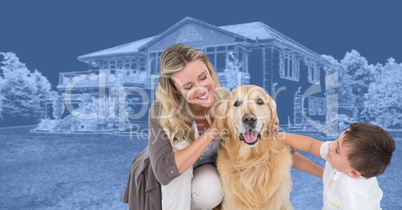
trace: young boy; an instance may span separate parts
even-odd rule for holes
[[[392,154],[395,149],[395,143],[391,135],[381,127],[365,123],[354,123],[334,141],[321,142],[312,138],[293,134],[282,134],[285,140],[285,143],[294,148],[308,152],[325,159],[326,161],[323,177],[324,189],[323,195],[324,199],[324,209],[381,209],[380,204],[383,195],[382,191],[379,187],[376,177],[384,172],[391,161]]]

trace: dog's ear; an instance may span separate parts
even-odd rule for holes
[[[270,113],[269,119],[268,117],[265,122],[266,122],[267,125],[265,130],[263,134],[263,136],[268,138],[271,139],[278,133],[279,129],[279,119],[277,115],[276,109],[277,107],[275,101],[268,95],[267,105]]]
[[[222,129],[224,126],[224,121],[226,117],[225,115],[226,111],[226,108],[227,100],[224,100],[224,101],[217,105],[216,107],[215,114],[215,118],[217,129]]]
[[[218,104],[216,109],[215,111],[215,115],[216,127],[218,131],[218,135],[221,139],[225,139],[228,138],[227,131],[227,126],[225,122],[226,122],[227,118],[228,104],[228,100],[224,100],[222,103]]]

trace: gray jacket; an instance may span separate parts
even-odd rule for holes
[[[147,147],[140,153],[139,153],[132,163],[124,196],[124,202],[129,204],[129,210],[158,210],[162,209],[161,200],[161,190],[159,182],[156,179],[153,171],[150,165],[148,147]]]
[[[173,149],[168,139],[166,134],[159,124],[159,120],[156,116],[158,106],[154,102],[149,109],[148,124],[149,131],[148,146],[140,153],[139,153],[132,163],[126,188],[123,201],[129,204],[129,210],[158,210],[162,209],[161,200],[161,192],[160,185],[167,185],[174,179],[180,175],[175,162]]]

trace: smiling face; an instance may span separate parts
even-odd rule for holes
[[[201,59],[197,59],[190,62],[188,62],[184,68],[178,72],[177,72],[172,75],[172,79],[175,87],[175,94],[181,94],[190,105],[190,106],[195,112],[203,110],[212,106],[214,102],[214,94],[215,84],[205,63]]]
[[[259,87],[249,85],[251,86],[242,86],[232,91],[232,92],[227,100],[221,107],[220,113],[224,113],[225,117],[220,116],[223,120],[223,125],[218,125],[225,128],[227,128],[231,136],[232,136],[249,146],[254,148],[260,139],[271,139],[274,133],[276,132],[278,120],[276,110],[276,103],[264,90]]]

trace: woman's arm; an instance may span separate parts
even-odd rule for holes
[[[163,185],[167,185],[174,179],[192,166],[197,160],[209,145],[216,135],[211,129],[208,130],[187,147],[179,151],[173,152],[173,148],[165,132],[161,127],[157,118],[151,116],[153,112],[156,114],[154,106],[151,106],[149,114],[148,121],[149,134],[148,141],[149,155],[152,168],[158,181]]]
[[[181,150],[179,150],[174,153],[175,160],[178,170],[180,174],[184,172],[192,166],[194,165],[194,164],[199,158],[209,145],[214,139],[215,138],[215,134],[209,129],[201,135],[196,139],[188,146],[185,148]]]
[[[168,139],[167,135],[158,123],[158,120],[152,117],[151,110],[153,107],[152,105],[149,112],[148,123],[149,134],[148,139],[148,146],[150,163],[156,178],[161,185],[166,185],[170,183],[173,179],[180,175],[177,168],[174,155],[173,148]]]
[[[322,178],[323,176],[323,168],[319,166],[299,153],[298,152],[294,152],[293,155],[293,163],[292,167],[304,172],[315,176],[319,178]]]

